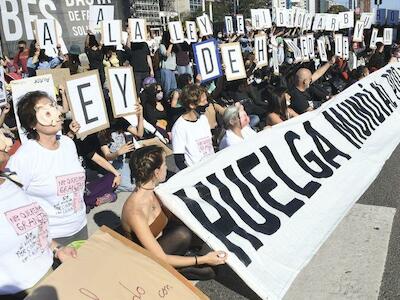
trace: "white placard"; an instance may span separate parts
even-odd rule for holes
[[[20,139],[22,143],[26,142],[28,140],[26,135],[24,131],[21,127],[20,121],[17,113],[18,111],[17,105],[20,99],[24,95],[29,92],[38,91],[46,92],[51,98],[55,100],[56,98],[53,79],[51,74],[38,76],[17,80],[11,81],[11,88],[13,103],[14,112]]]
[[[308,39],[306,35],[302,35],[301,37],[300,35],[300,47],[302,54],[302,60],[305,62],[309,61],[309,54],[308,43]]]
[[[221,66],[217,52],[217,49],[215,40],[207,40],[207,41],[195,44],[193,45],[194,52],[194,56],[197,68],[202,77],[202,81],[206,81],[222,76],[222,71]]]
[[[326,31],[330,31],[334,32],[339,30],[339,16],[334,14],[326,14],[325,17],[325,29]]]
[[[197,25],[199,29],[200,35],[200,37],[206,36],[213,35],[213,27],[209,17],[207,14],[203,14],[203,15],[196,18]]]
[[[237,43],[231,43],[221,44],[220,47],[222,60],[225,67],[225,74],[227,81],[237,80],[239,79],[246,78],[246,72],[243,59],[240,43],[236,42]]]
[[[186,21],[185,24],[186,29],[187,41],[189,44],[194,43],[195,43],[199,40],[198,39],[196,28],[196,22],[194,21]]]
[[[113,112],[115,118],[128,115],[135,113],[135,106],[138,102],[134,77],[132,67],[119,67],[117,68],[107,68],[107,76],[110,88],[110,95]]]
[[[308,34],[307,34],[308,48],[309,57],[310,59],[314,59],[315,57],[315,41],[314,34],[312,33]]]
[[[349,60],[349,46],[350,48],[349,41],[349,37],[347,36],[343,36],[343,40],[342,44],[343,54],[342,56],[344,60]]]
[[[327,62],[328,60],[326,49],[325,40],[325,38],[323,37],[319,38],[318,37],[317,42],[319,55],[321,62]]]
[[[266,34],[260,34],[254,36],[254,54],[257,61],[257,67],[262,67],[268,65],[268,49],[267,38]]]
[[[185,40],[184,33],[182,25],[183,24],[179,21],[173,21],[175,22],[170,22],[168,23],[168,27],[172,43],[175,44],[183,43]]]
[[[112,5],[90,5],[89,8],[89,28],[93,33],[100,32],[101,32],[101,22],[104,21],[109,21],[114,20],[114,6]]]
[[[344,29],[353,28],[354,24],[354,11],[349,11],[347,12],[340,12],[339,15],[339,25],[340,29]]]
[[[122,21],[120,20],[111,20],[109,21],[102,21],[102,36],[101,34],[103,44],[106,46],[121,46],[123,42],[122,41]]]
[[[58,52],[57,50],[58,38],[56,27],[55,19],[36,19],[35,21],[36,37],[41,49],[45,49],[46,55],[53,57],[57,56]]]
[[[313,31],[321,31],[325,30],[327,18],[325,14],[316,14],[314,20],[312,28]]]
[[[130,30],[130,34],[131,40],[129,41],[133,43],[146,42],[147,32],[146,25],[146,21],[145,19],[131,18],[129,19],[128,20],[128,25]]]
[[[228,35],[229,33],[229,35],[234,33],[233,19],[232,16],[225,16],[225,30]]]
[[[70,107],[74,120],[80,124],[80,128],[77,134],[77,138],[82,138],[90,134],[109,128],[109,122],[105,103],[104,101],[103,92],[100,81],[98,71],[96,70],[71,76],[66,82],[67,93]]]
[[[294,28],[295,18],[295,13],[294,9],[287,9],[288,15],[288,22],[287,27],[290,28]]]
[[[275,11],[275,18],[276,26],[279,27],[287,27],[289,22],[288,17],[288,12],[286,8],[276,8]]]
[[[263,29],[267,28],[271,28],[272,27],[272,23],[271,14],[269,9],[259,9],[259,12],[261,20],[262,27]]]
[[[343,57],[343,35],[341,34],[335,34],[334,38],[335,44],[335,55],[340,58]]]
[[[305,13],[302,28],[303,32],[305,30],[307,31],[312,29],[313,21],[312,23],[313,19],[313,15],[310,13]]]
[[[384,28],[383,37],[383,41],[384,45],[392,45],[393,41],[393,28]]]
[[[364,34],[363,36],[364,30],[364,22],[360,20],[358,20],[355,25],[353,35],[353,42],[362,42],[364,38]]]
[[[294,27],[298,28],[302,28],[304,19],[305,13],[302,9],[298,8],[294,8],[293,10],[295,11],[294,26]]]
[[[295,40],[288,39],[284,39],[285,43],[287,44],[288,48],[292,50],[294,57],[294,63],[298,63],[302,61],[302,53],[301,49],[297,46],[297,42],[295,42]]]
[[[237,28],[237,34],[242,35],[240,34],[245,34],[245,30],[244,17],[243,15],[238,15],[236,16]]]
[[[275,75],[279,76],[280,74],[279,64],[278,57],[278,49],[277,47],[273,47],[272,50],[272,62],[274,73]]]
[[[374,21],[374,17],[373,13],[362,13],[360,19],[364,24],[364,29],[370,29]]]
[[[116,50],[124,50],[124,46],[127,44],[128,40],[128,32],[124,31],[122,31],[121,34],[121,43],[119,46],[118,44]]]
[[[251,14],[251,19],[252,27],[256,30],[261,30],[262,28],[262,23],[261,19],[260,10],[258,9],[252,9],[250,10]]]
[[[5,73],[3,66],[0,66],[0,107],[5,106],[7,103],[7,93],[6,88]]]
[[[379,32],[378,28],[373,28],[372,31],[371,35],[369,48],[372,49],[376,49],[376,43],[378,42],[377,38],[378,40],[378,32]]]
[[[389,10],[387,11],[387,15],[386,24],[389,25],[398,25],[399,23],[399,10]]]
[[[261,299],[276,300],[285,298],[285,294],[301,271],[315,256],[353,206],[375,180],[387,160],[400,142],[400,117],[398,83],[400,63],[393,66],[387,66],[363,79],[336,96],[321,108],[272,127],[239,144],[231,146],[200,162],[181,171],[156,189],[157,196],[170,211],[213,249],[228,251],[227,263]],[[364,125],[356,120],[364,120],[367,114],[373,121]],[[316,299],[329,298],[322,295]],[[324,270],[324,274],[328,274],[331,270]],[[363,107],[358,110],[353,107]]]

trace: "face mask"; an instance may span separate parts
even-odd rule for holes
[[[262,79],[260,78],[255,78],[254,80],[256,84],[260,84],[262,81]]]
[[[209,103],[206,104],[208,105],[201,106],[197,106],[195,110],[198,114],[204,114],[206,110],[209,105]]]
[[[163,99],[163,92],[158,92],[156,95],[156,99],[159,101]]]
[[[2,131],[0,129],[0,151],[8,152],[11,147],[13,144],[12,140],[4,135]]]
[[[220,38],[222,38],[222,34],[218,34],[218,38],[222,39]]]
[[[46,104],[48,105],[39,106],[35,107],[36,113],[36,118],[39,124],[43,126],[56,126],[58,122],[62,121],[61,116],[61,112],[56,104]]]
[[[23,51],[24,49],[24,47],[18,47],[19,51]]]

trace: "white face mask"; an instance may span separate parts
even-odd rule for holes
[[[254,80],[256,84],[260,84],[262,81],[262,79],[260,78],[255,78]]]
[[[222,39],[220,38],[222,38],[222,34],[218,34],[218,38]]]
[[[288,107],[290,106],[291,102],[290,100],[286,100],[286,103]]]

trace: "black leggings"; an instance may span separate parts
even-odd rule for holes
[[[211,251],[211,249],[195,235],[183,224],[170,221],[165,229],[164,228],[163,235],[157,240],[166,254],[183,256],[189,252],[195,250],[195,254],[199,256],[204,255]],[[176,269],[189,280],[207,280],[215,278],[216,275],[213,267],[202,265],[178,268]]]

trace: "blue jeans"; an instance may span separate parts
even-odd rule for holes
[[[177,85],[175,75],[175,71],[167,69],[161,68],[161,83],[164,93],[164,94],[167,98],[173,90],[177,89]]]
[[[131,173],[129,165],[125,160],[123,161],[119,160],[115,160],[112,164],[117,171],[121,174],[121,182],[117,189],[116,188],[116,192],[131,192],[135,189],[135,185],[131,183]]]
[[[189,65],[183,66],[177,66],[177,71],[179,75],[185,74],[189,74],[193,76],[193,72],[192,68],[189,63]]]
[[[258,124],[259,124],[260,120],[259,116],[257,115],[249,115],[250,120],[250,124],[249,124],[252,129],[255,129]]]

